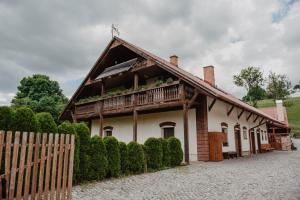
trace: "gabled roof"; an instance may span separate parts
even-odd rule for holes
[[[120,44],[126,47],[132,51],[136,53],[145,58],[149,58],[159,66],[169,72],[179,77],[183,80],[193,85],[203,91],[208,95],[212,97],[229,103],[247,111],[252,112],[273,122],[282,126],[286,126],[285,124],[257,109],[244,102],[230,94],[226,92],[207,83],[200,78],[186,71],[179,67],[177,67],[165,60],[149,52],[126,41],[118,37],[114,37],[107,46],[102,54],[88,74],[69,102],[62,114],[63,115],[69,107],[74,98],[78,95],[80,89],[88,79],[90,75],[97,67],[98,62],[105,56],[111,45],[114,45],[114,43]]]

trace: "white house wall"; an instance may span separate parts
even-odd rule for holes
[[[150,137],[162,137],[162,131],[159,125],[160,123],[168,121],[176,123],[175,130],[175,135],[181,142],[182,148],[184,151],[184,138],[183,117],[183,113],[182,109],[177,111],[172,111],[156,113],[144,114],[139,114],[137,124],[137,142],[142,144]],[[124,117],[105,118],[103,122],[103,127],[108,126],[113,126],[113,131],[112,135],[120,141],[128,143],[133,139],[133,116],[126,116]],[[190,109],[188,113],[189,144],[190,160],[193,161],[197,161],[197,147],[196,124],[196,113],[195,109]],[[98,135],[100,127],[98,119],[92,121],[91,130],[92,135]]]
[[[252,115],[248,122],[246,119],[249,114],[248,112],[244,112],[238,120],[238,114],[242,111],[234,106],[234,108],[229,116],[226,115],[231,106],[222,101],[217,100],[214,105],[210,112],[208,110],[208,132],[221,132],[221,123],[224,122],[228,124],[228,146],[223,146],[223,152],[236,151],[235,142],[234,127],[237,123],[240,124],[241,132],[241,138],[242,148],[243,154],[248,154],[250,149],[249,138],[248,130],[253,127],[258,126],[260,119],[255,122],[253,122],[256,116],[257,115]],[[247,139],[244,139],[242,130],[243,126],[247,128]],[[268,131],[266,125],[261,125],[259,128],[264,131]],[[213,99],[207,96],[208,100],[208,107],[213,100]],[[261,140],[261,144],[268,143],[267,136],[266,140]],[[256,135],[255,133],[256,149],[258,148]],[[256,134],[256,128],[255,131]]]

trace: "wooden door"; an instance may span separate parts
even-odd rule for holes
[[[261,139],[260,132],[257,132],[257,142],[258,148],[258,152],[261,153]]]
[[[235,130],[235,144],[236,148],[237,156],[241,157],[242,156],[242,152],[241,137],[240,130]]]
[[[250,133],[251,145],[251,152],[254,154],[256,154],[256,145],[254,132],[252,132]]]
[[[209,139],[209,151],[210,161],[222,161],[223,159],[222,145],[223,141],[223,133],[217,132],[210,132],[208,133]]]

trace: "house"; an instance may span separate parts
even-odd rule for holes
[[[268,132],[272,127],[286,129],[287,125],[271,116],[245,103],[219,88],[215,85],[214,66],[204,67],[204,79],[199,78],[186,71],[178,65],[178,59],[176,55],[171,56],[169,62],[154,55],[118,37],[114,37],[107,46],[67,105],[60,117],[61,120],[80,121],[89,122],[92,135],[109,136],[115,136],[118,140],[126,142],[135,141],[142,143],[149,137],[166,137],[175,136],[181,141],[184,152],[184,162],[195,161],[206,161],[215,159],[213,155],[217,155],[222,160],[222,153],[234,152],[239,156],[254,154],[261,151],[261,144],[268,144]]]
[[[291,150],[291,146],[292,142],[289,134],[290,130],[289,128],[275,127],[270,127],[268,131],[270,133],[269,136],[269,142],[274,149],[279,150]],[[260,108],[260,110],[271,116],[279,121],[283,123],[288,127],[289,126],[286,108],[283,105],[283,101],[281,100],[276,100],[276,105],[277,106],[273,107]]]

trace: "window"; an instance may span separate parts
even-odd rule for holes
[[[223,122],[221,124],[221,128],[223,135],[223,146],[229,146],[228,141],[228,124]]]
[[[266,140],[265,139],[264,135],[264,131],[262,129],[261,132],[262,141]]]
[[[159,124],[162,130],[162,137],[166,139],[170,137],[174,137],[175,135],[175,127],[176,123],[172,122],[164,122]]]
[[[244,125],[243,130],[243,137],[246,141],[248,138],[247,133],[247,129]]]
[[[111,126],[107,126],[103,128],[104,132],[104,136],[112,136],[113,127]]]

